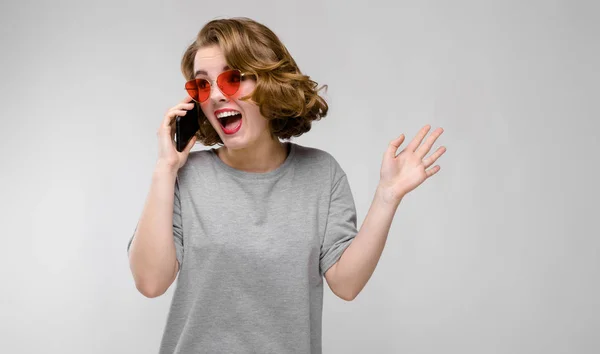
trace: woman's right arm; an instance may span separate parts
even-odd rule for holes
[[[176,278],[179,268],[179,264],[177,260],[173,232],[173,212],[175,185],[178,170],[184,165],[191,149],[196,141],[196,136],[191,139],[184,151],[178,152],[175,148],[173,140],[172,121],[176,115],[183,116],[192,106],[189,96],[177,105],[168,111],[157,133],[159,141],[159,157],[152,176],[151,186],[129,250],[129,258],[130,268],[137,288],[145,297],[156,297],[161,295],[166,291]]]

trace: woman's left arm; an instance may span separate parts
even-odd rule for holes
[[[404,196],[440,170],[439,165],[431,167],[440,156],[447,150],[442,146],[427,158],[426,156],[437,139],[443,132],[442,128],[437,129],[421,144],[431,127],[427,124],[420,131],[414,139],[396,156],[396,152],[404,140],[404,133],[389,144],[384,156],[380,173],[380,181],[370,208],[364,221],[358,233],[337,262],[324,274],[329,286],[334,294],[345,300],[350,301],[356,297],[364,287],[373,273],[381,256],[393,218],[400,203]]]

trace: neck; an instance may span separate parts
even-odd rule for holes
[[[217,149],[217,154],[224,163],[236,169],[247,172],[260,173],[265,173],[274,170],[284,163],[287,157],[288,153],[286,144],[281,142],[276,138],[274,139],[257,141],[253,145],[238,149],[231,149],[224,146]]]

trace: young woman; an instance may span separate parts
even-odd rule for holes
[[[309,132],[312,121],[326,117],[328,107],[313,80],[302,74],[291,55],[273,32],[261,24],[246,18],[213,20],[205,25],[183,56],[182,65],[188,96],[168,111],[158,131],[159,153],[149,194],[140,219],[128,246],[130,265],[137,289],[147,297],[160,296],[178,278],[160,349],[160,353],[321,353],[321,327],[324,277],[334,294],[347,301],[354,299],[370,278],[381,255],[394,214],[403,196],[439,170],[439,166],[429,167],[446,151],[442,148],[425,158],[442,129],[437,129],[422,143],[430,128],[426,126],[399,155],[395,153],[404,139],[403,135],[391,142],[383,158],[379,185],[369,212],[359,232],[356,227],[356,211],[347,176],[332,155],[322,150],[282,141]],[[201,105],[200,130],[182,153],[175,149],[173,139],[173,117],[185,115],[194,103]],[[217,149],[189,152],[197,139],[206,146],[221,145]]]

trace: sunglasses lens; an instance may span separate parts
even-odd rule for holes
[[[230,96],[234,95],[238,90],[240,86],[241,76],[240,71],[236,70],[230,70],[220,74],[217,79],[217,84],[222,92],[224,94]]]
[[[203,102],[209,98],[210,94],[210,83],[205,79],[196,79],[186,82],[185,88],[188,93],[190,97],[198,102]]]

